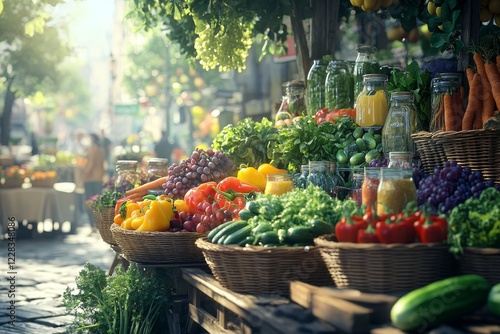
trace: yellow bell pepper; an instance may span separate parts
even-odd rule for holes
[[[272,174],[287,174],[288,172],[287,170],[283,169],[279,169],[272,165],[265,163],[267,164],[263,164],[259,165],[258,170],[261,174],[263,174],[267,179],[267,175]]]
[[[238,179],[259,188],[262,191],[264,191],[266,186],[266,182],[267,182],[266,176],[259,172],[256,168],[252,167],[244,167],[239,170],[237,174],[237,179]]]
[[[130,224],[132,229],[136,230],[142,225],[144,221],[145,215],[140,215],[142,216],[138,216],[132,219],[131,224]]]
[[[139,231],[154,231],[158,232],[163,231],[167,231],[170,226],[170,221],[174,218],[174,214],[173,205],[171,201],[165,200],[156,200],[152,201],[149,207],[144,216],[144,220],[141,226],[136,229]]]
[[[138,203],[136,202],[128,201],[126,204],[126,215],[125,219],[131,217],[132,213],[136,210],[139,210],[140,208]]]
[[[174,207],[177,212],[177,213],[184,212],[188,213],[189,215],[190,211],[189,208],[187,204],[184,200],[180,199],[178,199],[174,201]]]
[[[123,219],[120,214],[119,214],[115,215],[115,216],[113,220],[115,224],[121,225],[123,221]]]
[[[127,218],[122,222],[120,226],[124,229],[131,230],[133,229],[131,225],[133,218],[129,217],[130,218]]]

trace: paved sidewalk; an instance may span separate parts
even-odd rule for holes
[[[74,287],[76,277],[87,261],[108,271],[113,259],[114,253],[106,243],[102,241],[98,233],[91,233],[90,226],[77,228],[76,234],[50,238],[38,239],[22,239],[16,240],[15,251],[15,268],[10,271],[8,263],[8,241],[4,240],[0,241],[0,333],[41,333],[45,334],[58,333],[67,333],[66,326],[72,322],[73,317],[66,314],[65,309],[62,305],[62,295],[68,286]],[[15,319],[14,326],[10,323],[11,303],[15,300]],[[15,288],[15,298],[11,298],[8,291]],[[12,271],[16,274],[8,274]],[[16,277],[11,281],[12,276]]]

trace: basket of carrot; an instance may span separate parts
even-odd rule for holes
[[[466,104],[463,103],[463,87],[450,80],[442,80],[438,78],[433,83],[433,89],[434,95],[432,101],[433,113],[430,126],[431,132],[420,132],[412,135],[422,161],[425,172],[432,172],[435,166],[441,167],[444,162],[453,160],[462,165],[481,172],[485,178],[500,184],[500,126],[489,126],[494,118],[499,118],[498,113],[500,106],[500,55],[486,59],[480,54],[474,53],[473,58],[475,66],[467,69],[465,73],[469,91]]]

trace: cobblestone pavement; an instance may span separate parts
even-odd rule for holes
[[[15,265],[12,271],[9,267],[8,261],[8,240],[0,241],[1,266],[0,277],[0,333],[41,333],[45,334],[58,333],[67,333],[67,325],[72,322],[73,317],[66,314],[65,309],[62,305],[62,295],[68,286],[75,287],[75,278],[79,273],[85,263],[89,262],[106,270],[110,267],[115,254],[96,232],[92,233],[89,226],[77,228],[76,234],[64,235],[33,239],[19,239],[15,241]],[[15,321],[11,323],[11,314],[15,316]]]

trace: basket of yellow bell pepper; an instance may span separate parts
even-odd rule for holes
[[[204,263],[204,258],[201,252],[194,244],[195,240],[206,235],[193,232],[171,232],[170,223],[175,217],[175,212],[181,207],[188,207],[175,202],[171,198],[164,196],[146,196],[141,202],[123,201],[117,209],[111,231],[114,238],[121,249],[125,258],[130,261],[141,263],[200,263]]]

